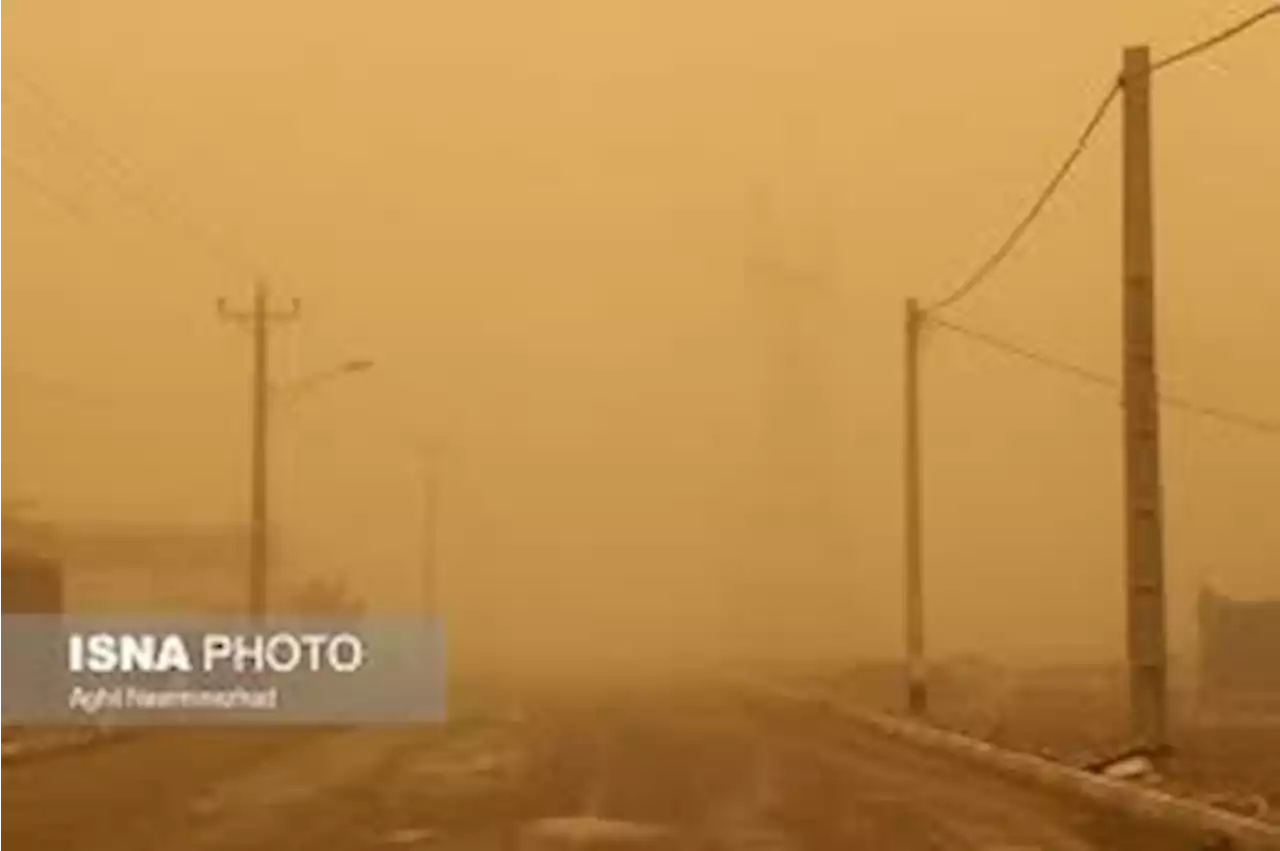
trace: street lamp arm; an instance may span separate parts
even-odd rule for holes
[[[313,373],[272,388],[272,393],[281,396],[294,398],[308,391],[333,379],[346,374],[367,371],[373,367],[374,361],[367,359],[353,359],[324,370]]]

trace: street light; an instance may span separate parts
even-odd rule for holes
[[[268,536],[268,414],[272,394],[287,394],[293,398],[337,376],[368,370],[373,366],[373,361],[366,359],[353,359],[282,386],[270,387],[266,382],[265,368],[256,372],[257,390],[254,397],[255,408],[252,471],[251,547],[249,601],[250,616],[256,620],[261,620],[267,611],[269,555]]]
[[[295,398],[314,388],[342,375],[366,371],[374,367],[374,361],[367,359],[352,359],[339,364],[333,367],[313,373],[280,386],[272,388],[273,393],[285,398]]]
[[[422,495],[422,572],[423,604],[427,617],[436,617],[440,615],[439,527],[442,448],[437,441],[420,440],[416,446],[419,454]]]

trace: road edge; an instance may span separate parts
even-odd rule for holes
[[[71,752],[112,743],[125,739],[129,735],[122,729],[88,729],[77,733],[32,740],[5,742],[0,757],[0,764],[7,766],[45,758],[52,758]]]
[[[923,723],[857,707],[830,697],[785,690],[773,685],[750,684],[749,691],[783,701],[817,708],[890,738],[937,753],[944,753],[1023,782],[1031,782],[1047,790],[1067,794],[1137,819],[1230,838],[1238,851],[1273,851],[1280,848],[1280,827],[1160,791],[1077,769],[1031,754],[1008,750],[978,739]]]

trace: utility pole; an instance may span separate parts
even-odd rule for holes
[[[1152,74],[1148,47],[1127,47],[1123,53],[1123,345],[1122,358],[1123,374],[1128,653],[1130,670],[1130,709],[1133,732],[1147,745],[1157,747],[1167,744],[1167,684],[1159,414],[1156,367],[1150,89]]]
[[[431,445],[424,445],[421,450],[422,502],[422,567],[424,606],[427,618],[439,617],[438,533],[439,525],[439,449]]]
[[[927,687],[924,654],[924,619],[921,538],[921,491],[919,413],[919,359],[920,331],[924,315],[914,298],[907,298],[905,307],[904,414],[904,478],[905,626],[907,697],[909,711],[914,715],[924,715],[927,710]]]
[[[249,546],[248,607],[250,617],[258,622],[266,616],[268,603],[269,550],[268,524],[269,520],[268,458],[269,452],[269,346],[271,323],[294,319],[299,315],[300,303],[296,298],[288,311],[270,311],[267,286],[261,281],[255,285],[253,308],[247,312],[229,310],[224,299],[217,301],[221,318],[250,325],[253,339],[253,363],[251,385],[250,541]]]

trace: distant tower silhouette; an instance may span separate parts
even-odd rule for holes
[[[774,194],[757,190],[748,202],[744,277],[758,346],[757,491],[749,531],[756,548],[749,561],[755,601],[767,600],[772,611],[756,612],[751,621],[765,632],[759,635],[785,654],[787,645],[814,639],[813,632],[824,627],[814,608],[823,604],[823,585],[841,566],[835,563],[839,517],[833,468],[837,441],[830,357],[836,304],[834,277],[824,235],[826,222],[810,214],[812,205],[783,206]]]

